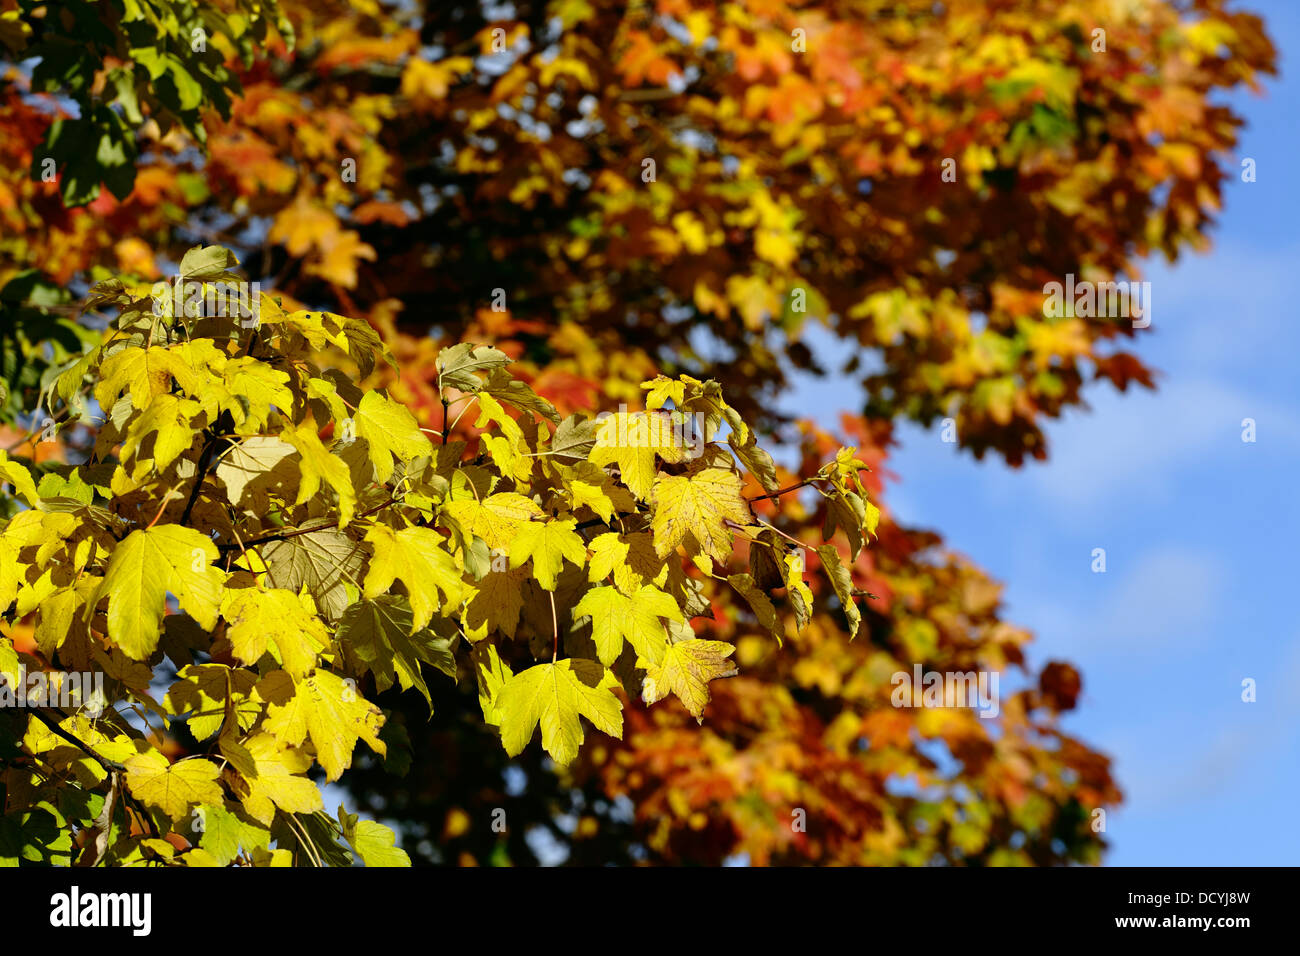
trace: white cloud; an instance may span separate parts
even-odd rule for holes
[[[1210,468],[1222,455],[1243,450],[1241,422],[1246,417],[1255,419],[1261,442],[1267,437],[1293,447],[1300,444],[1300,426],[1294,412],[1275,403],[1212,381],[1162,383],[1160,391],[1125,395],[1103,394],[1094,400],[1091,413],[1073,415],[1051,431],[1047,467],[1030,467],[1031,480],[1038,494],[1052,503],[1077,509],[1073,516],[1076,524],[1091,520],[1085,507],[1124,498],[1132,501],[1163,497],[1171,480],[1196,468]],[[1247,453],[1257,450],[1254,446],[1244,446]],[[1070,514],[1061,515],[1068,524]]]

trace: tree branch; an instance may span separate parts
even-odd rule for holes
[[[241,543],[224,543],[217,545],[219,551],[244,550],[256,545],[276,541],[285,540],[319,531],[328,530],[337,527],[336,523],[327,523],[311,527],[295,529],[291,531],[270,534]],[[366,511],[354,516],[354,520],[371,516],[397,502],[397,498],[391,498],[387,501]]]

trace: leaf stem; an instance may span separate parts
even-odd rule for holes
[[[558,626],[556,609],[554,596],[554,592],[548,592],[550,599],[554,638],[553,649],[552,664],[555,665],[558,654]]]

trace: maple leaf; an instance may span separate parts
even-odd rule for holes
[[[220,802],[223,796],[218,781],[220,771],[216,764],[201,758],[185,759],[172,764],[157,750],[147,750],[129,757],[125,762],[127,787],[135,797],[150,806],[156,807],[174,821],[187,815],[191,807],[199,804]]]
[[[527,383],[514,378],[502,368],[495,368],[490,371],[487,384],[482,387],[482,391],[495,398],[521,409],[532,411],[557,424],[560,424],[560,417],[554,406],[544,398],[540,397]]]
[[[432,529],[420,527],[405,528],[396,532],[383,525],[374,525],[364,539],[374,547],[374,555],[365,578],[363,594],[370,601],[388,590],[397,579],[406,587],[413,614],[411,633],[428,625],[434,614],[447,606],[458,607],[463,599],[465,590],[460,571],[451,555],[444,547],[445,539]]]
[[[177,679],[164,696],[164,709],[170,714],[184,717],[195,740],[204,740],[216,733],[231,715],[239,729],[248,730],[261,716],[261,706],[249,697],[257,677],[245,669],[234,669],[222,664],[190,664],[178,670]]]
[[[13,485],[15,489],[30,505],[35,506],[38,500],[37,490],[30,473],[23,465],[9,460],[6,452],[0,449],[0,480],[4,480]]]
[[[238,804],[225,803],[201,806],[193,813],[201,815],[202,829],[198,839],[198,846],[211,855],[215,866],[228,866],[242,851],[249,852],[259,848],[264,849],[269,845],[270,837],[269,831],[257,825],[256,821],[247,819],[247,814],[241,813]]]
[[[353,230],[339,230],[317,237],[316,243],[321,254],[319,263],[308,265],[306,270],[348,289],[356,288],[357,280],[357,267],[360,259],[375,260],[377,255],[374,247],[362,241],[359,233]]]
[[[499,726],[501,717],[497,707],[499,692],[506,682],[512,678],[513,672],[507,664],[502,661],[498,650],[493,643],[485,641],[476,645],[471,652],[471,661],[474,667],[478,691],[479,701],[486,725]]]
[[[275,407],[285,412],[293,407],[293,396],[287,385],[290,380],[289,374],[250,356],[243,356],[227,363],[221,370],[231,399],[222,402],[222,407],[230,412],[240,433],[253,433],[267,426],[269,412]]]
[[[114,548],[103,581],[95,593],[92,604],[108,596],[108,631],[110,640],[128,656],[136,660],[145,660],[153,653],[160,635],[167,593],[174,594],[180,606],[206,630],[215,628],[225,574],[211,564],[218,558],[218,550],[211,540],[196,530],[178,525],[162,525],[133,531]]]
[[[542,588],[549,591],[555,591],[556,579],[565,558],[580,567],[585,564],[587,555],[585,543],[575,530],[576,519],[557,520],[529,522],[521,525],[509,549],[511,567],[515,569],[531,559],[533,563],[533,573]]]
[[[305,255],[318,243],[319,237],[334,235],[339,229],[337,217],[327,209],[312,203],[306,194],[301,194],[293,204],[282,209],[276,217],[268,236],[271,241],[284,244],[290,253],[297,256]]]
[[[242,804],[252,817],[264,825],[270,825],[278,808],[287,813],[309,813],[324,807],[319,787],[303,774],[312,766],[312,758],[298,749],[281,747],[272,733],[259,733],[246,740],[243,745],[252,763],[247,774],[241,773],[243,788]]]
[[[189,365],[180,351],[161,347],[142,348],[128,347],[117,352],[105,359],[99,369],[99,381],[94,390],[95,398],[104,409],[111,408],[119,394],[124,390],[128,392],[135,409],[145,409],[156,397],[168,393],[173,377],[187,394],[193,395],[201,389],[202,380],[197,371]]]
[[[730,575],[727,580],[747,602],[758,621],[780,645],[783,641],[783,627],[771,599],[765,591],[758,587],[751,575],[742,573]]]
[[[268,589],[247,588],[227,591],[221,605],[221,615],[228,623],[226,636],[236,657],[247,664],[256,664],[267,651],[270,642],[274,642],[281,666],[295,678],[302,678],[315,667],[318,653],[329,646],[330,638],[324,623],[317,617],[310,597],[298,595],[291,591],[276,588]]]
[[[403,406],[376,392],[368,392],[362,399],[354,416],[356,435],[367,440],[371,460],[375,467],[376,476],[381,483],[388,481],[394,471],[393,455],[405,463],[422,456],[432,456],[433,445],[420,429],[413,415]]]
[[[662,618],[683,621],[682,612],[673,598],[652,585],[644,585],[628,596],[616,588],[607,586],[590,589],[573,609],[573,618],[590,617],[599,661],[606,666],[612,665],[622,651],[625,638],[641,658],[657,663],[663,659],[666,639]]]
[[[529,576],[524,568],[505,571],[492,571],[477,583],[477,592],[467,605],[465,624],[470,629],[469,638],[476,639],[475,632],[481,632],[483,637],[496,629],[513,638],[519,622],[523,601],[523,585]]]
[[[410,860],[405,851],[395,846],[396,838],[391,829],[376,822],[358,819],[357,815],[346,813],[341,804],[337,813],[344,837],[348,841],[366,867],[410,867]]]
[[[268,713],[264,727],[280,741],[290,746],[300,746],[309,738],[328,780],[337,780],[344,770],[350,766],[357,739],[363,739],[380,755],[386,754],[386,747],[378,735],[383,719],[378,709],[358,694],[355,685],[328,671],[318,670],[301,681],[296,681],[284,671],[272,671],[257,686],[257,693],[268,702]]]
[[[275,437],[267,436],[252,436],[244,439],[223,454],[215,469],[216,476],[225,485],[230,502],[243,505],[256,513],[265,513],[269,508],[269,495],[273,494],[288,500],[290,491],[296,487],[300,479],[298,470],[293,463],[285,460],[297,454],[295,447]]]
[[[465,392],[477,392],[484,384],[476,373],[501,368],[510,363],[510,358],[502,352],[488,346],[476,346],[469,343],[461,343],[441,351],[436,360],[440,386],[455,388]]]
[[[122,460],[135,456],[146,438],[151,434],[154,439],[152,449],[153,454],[152,465],[160,473],[192,446],[197,430],[191,422],[199,410],[199,403],[169,394],[162,394],[155,397],[144,411],[131,422],[121,449]],[[147,471],[147,463],[142,463],[135,471],[136,476]]]
[[[804,566],[801,555],[787,554],[784,558],[784,582],[795,614],[797,631],[802,631],[810,619],[813,605],[813,596],[804,579]]]
[[[527,482],[531,477],[533,461],[527,450],[527,443],[522,428],[490,394],[480,392],[477,397],[481,412],[475,423],[475,428],[496,425],[501,434],[494,434],[490,429],[480,436],[480,442],[502,473],[520,482]]]
[[[669,644],[660,661],[639,660],[637,667],[644,667],[646,674],[642,687],[642,699],[647,704],[652,704],[664,698],[670,692],[676,695],[689,712],[699,720],[710,697],[708,686],[710,681],[735,675],[737,670],[733,662],[726,658],[735,650],[733,645],[720,641],[689,639]]]
[[[674,476],[661,473],[656,481],[652,491],[654,510],[652,525],[656,552],[663,558],[679,545],[684,545],[689,555],[705,554],[719,561],[725,560],[732,547],[732,535],[725,523],[730,521],[747,527],[751,519],[748,505],[740,493],[741,481],[735,473],[722,468],[704,468],[686,475]]]
[[[621,481],[640,499],[648,500],[656,474],[656,455],[669,463],[680,463],[684,456],[684,447],[678,439],[680,430],[675,431],[669,414],[657,412],[620,412],[609,415],[597,424],[595,443],[589,454],[589,460],[599,466],[618,464]]]
[[[540,722],[543,747],[557,764],[564,765],[572,762],[585,738],[580,716],[586,717],[598,730],[616,737],[622,737],[621,704],[611,689],[616,683],[606,670],[594,660],[567,659],[554,664],[538,664],[508,678],[497,693],[495,703],[499,717],[503,744],[508,755],[514,756],[524,751]]]
[[[420,662],[431,664],[455,680],[456,664],[449,641],[426,629],[414,629],[412,611],[406,599],[395,595],[381,595],[372,601],[361,601],[347,608],[338,624],[337,639],[347,652],[375,675],[376,689],[381,692],[392,686],[395,678],[403,690],[415,687],[430,702],[430,694],[420,670]]]
[[[524,523],[542,515],[541,508],[532,500],[514,492],[501,492],[482,499],[466,498],[449,501],[444,506],[444,511],[451,517],[456,520],[467,534],[479,536],[492,549],[507,549]]]
[[[577,463],[570,468],[561,467],[561,474],[566,480],[573,509],[588,507],[606,522],[610,522],[616,512],[632,513],[636,506],[632,495],[614,482],[613,478],[591,461]]]
[[[314,421],[309,419],[304,423],[282,432],[280,438],[295,448],[300,455],[301,483],[295,504],[301,504],[316,496],[323,481],[337,492],[339,505],[339,516],[338,527],[342,528],[349,523],[355,510],[356,494],[347,465],[338,457],[330,454],[320,440]]]
[[[606,532],[595,537],[588,545],[592,552],[588,568],[588,580],[593,583],[604,579],[622,565],[629,555],[631,544],[616,532]]]
[[[862,617],[854,599],[852,578],[848,569],[844,567],[839,551],[831,544],[823,544],[816,549],[820,559],[848,621],[850,637],[856,637],[860,629]]]
[[[319,611],[331,620],[337,619],[350,603],[347,591],[347,583],[359,580],[365,561],[364,546],[331,527],[282,540],[269,542],[261,551],[266,564],[267,582],[275,587],[287,589],[296,593],[305,588],[312,597]]]

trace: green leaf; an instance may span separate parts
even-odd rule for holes
[[[429,664],[455,680],[457,671],[451,640],[437,635],[427,628],[414,629],[412,610],[405,597],[394,595],[381,595],[373,600],[363,600],[349,607],[342,615],[336,637],[347,653],[357,659],[363,668],[375,674],[375,687],[380,693],[392,686],[395,678],[403,690],[415,687],[430,704],[430,695],[420,669],[420,662]]]
[[[467,343],[461,343],[440,351],[436,361],[440,387],[453,387],[465,392],[477,392],[482,388],[483,382],[476,373],[504,367],[511,361],[508,356],[496,349],[486,346],[477,346]]]

